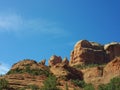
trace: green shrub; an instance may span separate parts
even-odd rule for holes
[[[116,77],[112,79],[111,79],[110,83],[109,83],[105,85],[104,84],[100,85],[99,85],[98,89],[101,90],[120,90],[120,77]]]
[[[91,84],[86,84],[84,88],[84,90],[95,90],[93,85]]]
[[[101,84],[100,86],[99,84],[98,90],[109,90],[107,89],[108,85]]]
[[[3,78],[4,79],[0,79],[0,90],[4,89],[8,89],[9,87],[8,81]]]
[[[26,88],[28,88],[32,90],[38,90],[40,88],[38,86],[34,85],[30,85]]]
[[[70,90],[68,89],[68,85],[67,82],[65,86],[66,90]]]
[[[39,90],[59,90],[57,87],[57,80],[55,76],[51,75],[49,75],[49,76],[44,82],[44,86]]]
[[[84,81],[78,80],[72,80],[73,83],[77,86],[81,87],[81,88],[85,87],[86,83]]]
[[[73,83],[77,86],[81,88],[84,88],[84,90],[94,90],[94,86],[91,84],[87,84],[83,81],[79,80],[72,80]]]

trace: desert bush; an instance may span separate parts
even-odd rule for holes
[[[51,75],[49,75],[49,76],[44,82],[44,86],[39,90],[59,90],[57,87],[57,78],[55,76]]]
[[[112,79],[111,79],[110,83],[106,84],[99,85],[98,89],[101,90],[120,90],[120,77],[116,77]]]
[[[84,88],[84,90],[95,90],[93,85],[91,84],[86,84]]]
[[[9,85],[7,80],[3,78],[4,79],[0,79],[0,90],[7,89],[9,88]]]
[[[84,89],[85,90],[94,90],[94,86],[91,84],[87,84],[83,81],[79,80],[72,80],[73,83],[77,86]]]
[[[85,87],[86,83],[84,81],[78,80],[72,80],[73,83],[77,86],[81,87],[81,88]]]
[[[28,88],[32,90],[38,90],[40,88],[36,85],[30,85],[26,88]]]
[[[66,82],[65,89],[68,90],[70,90],[68,88],[68,84]]]

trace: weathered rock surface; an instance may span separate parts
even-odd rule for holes
[[[46,61],[45,59],[44,59],[40,61],[39,64],[45,65]]]
[[[26,67],[29,67],[31,69],[40,69],[47,70],[49,68],[45,65],[41,65],[43,64],[38,63],[34,60],[24,59],[26,60],[23,60],[17,63],[12,66],[11,70],[22,69],[26,69]]]
[[[61,63],[59,63],[50,68],[50,71],[57,77],[62,77],[68,79],[80,79],[81,80],[82,79],[82,75],[81,71],[79,71],[74,68],[69,66],[64,63],[65,64]]]
[[[104,82],[107,83],[111,80],[110,79],[114,78],[112,77],[120,76],[120,57],[116,57],[116,58],[109,63],[108,63],[104,69],[103,74]]]
[[[113,60],[114,58],[120,56],[120,43],[114,42],[113,43],[107,44],[104,46],[104,48],[106,52],[106,53],[108,56],[109,61]]]
[[[95,67],[81,70],[83,74],[83,78],[86,83],[91,83],[96,86],[101,85],[99,84],[104,84],[109,83],[112,78],[117,77],[119,76],[120,78],[120,57],[116,57],[116,58],[103,67],[104,66],[99,67]]]
[[[94,64],[101,64],[106,63],[114,59],[115,57],[120,56],[120,43],[112,43],[104,45],[104,46],[98,43],[94,42],[90,42],[86,40],[82,40],[78,42],[77,42],[75,46],[73,51],[71,52],[70,63],[68,63],[72,66],[76,65],[89,64],[93,63]]]
[[[105,62],[105,52],[103,47],[101,47],[103,46],[99,44],[94,42],[90,42],[86,40],[82,40],[78,42],[77,42],[75,46],[73,51],[71,52],[70,63],[71,66],[76,65],[82,64],[86,64],[95,63],[100,64],[104,62]]]
[[[92,67],[94,68],[90,68],[82,70],[84,81],[87,83],[91,83],[95,85],[102,83],[100,82],[102,78],[103,74],[103,67]]]
[[[46,78],[46,76],[42,75],[38,76],[34,76],[26,73],[22,74],[14,74],[6,75],[2,77],[0,77],[0,79],[3,78],[5,78],[9,83],[10,87],[15,88],[10,90],[19,90],[21,88],[31,85],[36,85],[40,87],[43,86],[43,83]]]
[[[52,56],[51,57],[49,61],[49,66],[53,66],[57,64],[62,62],[62,58],[59,56],[54,55]]]
[[[69,64],[69,60],[66,58],[65,57],[62,61],[62,63],[68,65]]]

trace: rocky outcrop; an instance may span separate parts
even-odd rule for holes
[[[82,76],[83,76],[81,72],[82,71],[79,71],[74,68],[67,65],[65,64],[67,63],[62,64],[64,63],[59,63],[55,65],[50,68],[50,70],[56,77],[61,78],[68,79],[66,80],[73,79],[79,79],[79,80],[83,79]]]
[[[51,57],[49,61],[49,66],[53,66],[57,64],[62,62],[62,58],[59,56],[54,55],[52,56]]]
[[[23,60],[17,63],[12,66],[11,70],[23,70],[28,68],[31,69],[35,69],[48,70],[48,67],[46,65],[42,65],[42,64],[36,62],[35,60],[34,60],[27,59]]]
[[[62,61],[62,63],[68,65],[69,64],[69,60],[65,57]]]
[[[84,81],[87,83],[91,83],[95,85],[96,84],[100,84],[102,82],[100,82],[102,78],[103,74],[103,67],[92,67],[94,68],[90,68],[83,70],[82,70]]]
[[[111,80],[110,79],[114,78],[112,77],[120,76],[120,57],[116,57],[116,58],[106,65],[104,69],[103,74],[104,82],[107,83]]]
[[[51,66],[51,67],[56,65],[60,63],[67,65],[69,64],[69,61],[66,56],[62,61],[62,58],[59,56],[54,55],[52,56],[51,57],[48,62],[49,62],[49,66]]]
[[[104,84],[109,83],[112,78],[116,77],[120,77],[120,57],[116,57],[115,59],[110,62],[106,65],[104,66],[105,65],[102,66],[90,68],[81,70],[83,74],[83,78],[86,83],[91,83],[96,86],[101,85],[99,84]]]
[[[106,57],[105,52],[103,46],[99,44],[94,42],[90,42],[86,40],[82,40],[78,42],[77,42],[75,46],[73,51],[71,52],[70,63],[71,66],[75,65],[84,64],[95,63],[100,64],[104,62],[106,61],[104,61],[105,59],[105,55]]]
[[[88,64],[92,64],[90,63],[95,64],[101,64],[106,63],[114,59],[115,57],[120,56],[120,43],[116,43],[116,42],[104,45],[102,45],[98,43],[94,42],[90,42],[86,40],[82,40],[78,42],[75,44],[74,50],[71,52],[70,61],[70,63],[68,63],[72,66],[77,65]]]
[[[120,43],[115,42],[111,42],[113,43],[107,44],[105,45],[104,48],[106,52],[107,56],[107,57],[110,61],[114,59],[116,57],[120,56]]]
[[[45,65],[46,60],[44,59],[40,61],[39,64]]]

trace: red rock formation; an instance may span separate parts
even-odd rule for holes
[[[105,53],[103,48],[100,44],[92,42],[90,42],[86,40],[82,40],[78,42],[77,42],[75,46],[73,51],[71,52],[70,63],[71,66],[81,64],[98,63],[99,64],[104,62],[105,57]]]
[[[120,44],[115,42],[109,44],[106,44],[104,47],[105,51],[106,49],[106,53],[108,56],[108,58],[110,61],[114,59],[115,57],[120,56]]]
[[[82,70],[81,70],[83,74],[83,77],[86,83],[91,83],[95,85],[97,85],[109,83],[112,78],[117,77],[119,76],[120,78],[120,57],[116,57],[115,59],[110,62],[104,67],[100,66],[102,67],[95,67]]]
[[[40,69],[44,70],[42,69],[47,70],[48,68],[48,67],[39,63],[37,63],[37,62],[33,60],[26,59],[17,63],[12,66],[11,70],[22,69],[20,70],[25,69],[26,69],[26,66],[29,66],[31,70],[32,69]]]
[[[114,78],[112,77],[120,76],[120,57],[116,57],[116,58],[109,63],[108,63],[104,69],[103,74],[104,82],[107,83],[111,80],[110,79]]]
[[[101,67],[92,67],[94,68],[90,68],[83,70],[82,69],[84,81],[87,83],[97,84],[100,83],[101,78],[102,80],[103,72],[103,68]]]
[[[52,56],[51,57],[49,61],[49,66],[53,66],[57,64],[57,63],[61,63],[62,62],[62,58],[59,56],[54,55]]]
[[[83,79],[83,77],[81,76],[83,76],[81,72],[82,71],[79,71],[74,68],[69,66],[64,63],[59,63],[55,65],[50,68],[50,71],[57,77],[61,78],[62,76],[62,78],[71,79]]]
[[[68,59],[66,58],[65,57],[62,61],[62,63],[68,65],[69,63]]]
[[[46,60],[44,59],[40,61],[39,64],[45,65]]]

